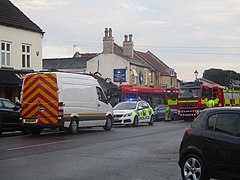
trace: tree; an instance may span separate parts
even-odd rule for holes
[[[223,86],[230,87],[232,82],[235,80],[240,80],[240,73],[238,73],[232,70],[226,70],[218,69],[210,68],[212,69],[205,70],[203,74],[203,78],[207,79]]]

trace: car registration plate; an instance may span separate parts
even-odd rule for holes
[[[27,123],[37,123],[37,119],[25,119],[24,122]]]

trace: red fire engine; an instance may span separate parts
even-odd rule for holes
[[[169,89],[161,87],[159,88],[145,88],[134,87],[131,85],[121,85],[118,87],[112,88],[108,90],[107,95],[110,101],[110,102],[113,106],[117,104],[118,102],[130,100],[144,100],[148,102],[154,107],[155,107],[160,104],[167,104],[171,106],[171,108],[176,108],[177,106],[177,99],[179,91],[179,89],[175,88],[171,88]]]
[[[211,97],[214,101],[215,105],[215,107],[232,106],[239,106],[240,104],[240,90],[226,90],[221,87],[218,85],[204,85],[201,83],[196,81],[196,82],[186,84],[180,88],[180,90],[178,98],[178,104],[180,113],[179,117],[187,121],[187,120],[191,120],[198,116],[202,110],[206,108],[206,104]]]

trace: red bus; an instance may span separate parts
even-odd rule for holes
[[[154,107],[158,106],[160,104],[168,104],[173,108],[177,108],[177,99],[179,91],[179,89],[175,88],[171,88],[169,89],[161,87],[159,88],[144,88],[134,87],[131,85],[122,85],[120,86],[115,88],[109,89],[107,93],[106,93],[111,104],[114,106],[119,102],[124,101],[144,100],[151,104],[153,108]]]

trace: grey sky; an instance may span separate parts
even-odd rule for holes
[[[104,35],[104,28],[109,27],[113,28],[113,35],[116,43],[122,45],[124,34],[133,34],[134,47],[136,50],[145,51],[150,50],[169,66],[175,69],[179,79],[186,81],[195,79],[193,73],[197,68],[200,78],[204,70],[214,68],[228,69],[240,72],[240,0],[147,0],[89,0],[87,1],[79,0],[11,0],[16,6],[38,25],[42,28],[45,33],[43,41],[43,58],[52,57],[71,57],[74,51],[85,52],[102,52],[102,39]]]

